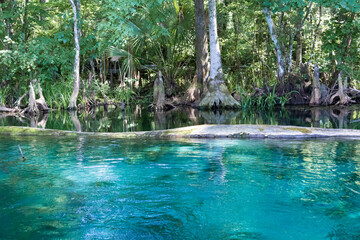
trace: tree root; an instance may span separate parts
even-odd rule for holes
[[[340,73],[338,75],[338,81],[337,79],[338,85],[338,91],[333,95],[331,97],[329,101],[330,104],[332,104],[336,97],[339,97],[339,101],[335,104],[338,105],[346,105],[350,103],[354,103],[356,101],[354,101],[345,93],[345,89],[347,89],[347,78],[345,78],[345,82],[343,83],[342,75],[342,71],[340,71]]]
[[[211,109],[233,108],[236,108],[240,106],[240,105],[234,98],[230,93],[224,84],[219,84],[221,85],[217,88],[213,89],[209,88],[209,90],[206,94],[205,96],[200,103],[200,108]]]
[[[200,99],[201,95],[201,86],[197,86],[199,85],[194,81],[187,90],[184,96],[184,99],[185,103],[193,103]]]
[[[329,101],[329,102],[331,105],[334,101],[336,97],[339,97],[339,101],[334,105],[346,105],[351,103],[355,103],[355,101],[351,99],[348,95],[341,91],[337,91],[334,95],[332,95]]]

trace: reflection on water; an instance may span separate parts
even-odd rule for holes
[[[27,126],[54,129],[94,132],[119,132],[138,131],[159,130],[203,124],[255,124],[278,125],[288,125],[314,127],[329,128],[343,128],[360,129],[360,106],[342,107],[314,108],[304,107],[295,107],[284,109],[277,109],[266,111],[261,111],[257,110],[249,111],[242,110],[236,111],[201,111],[191,108],[177,108],[171,111],[158,113],[149,111],[138,106],[133,109],[128,107],[125,112],[119,109],[109,108],[107,112],[102,108],[93,109],[91,112],[78,112],[54,111],[43,116],[31,119],[23,118],[11,115],[0,114],[0,126],[6,126],[10,125],[21,126]]]
[[[113,140],[93,138],[0,138],[0,239],[230,239],[275,239],[280,240],[303,239],[360,239],[360,141],[324,141],[227,140],[159,141]],[[22,162],[17,149],[17,144],[21,145],[27,158],[27,162]]]

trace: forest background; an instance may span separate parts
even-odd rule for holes
[[[0,0],[0,109],[26,108],[32,110],[35,106],[56,109],[88,108],[100,104],[128,104],[141,103],[162,110],[178,105],[202,106],[208,108],[235,107],[246,108],[250,107],[269,108],[275,105],[296,104],[322,105],[335,104],[347,104],[358,101],[359,69],[360,22],[358,16],[360,5],[358,0],[309,0],[257,1],[235,0],[157,0],[151,1],[139,0]],[[218,53],[220,65],[212,58]]]

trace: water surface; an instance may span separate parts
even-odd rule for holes
[[[216,140],[159,141],[113,140],[83,137],[77,138],[0,138],[0,239],[212,239],[360,239],[360,141],[334,141]],[[18,148],[19,143],[27,160],[22,162]]]
[[[96,108],[89,112],[82,112],[71,114],[66,111],[53,111],[46,115],[33,119],[21,118],[17,116],[12,116],[0,114],[0,126],[28,126],[42,128],[94,132],[118,132],[141,131],[168,129],[195,125],[204,124],[256,124],[279,125],[288,125],[310,127],[333,128],[341,128],[360,129],[360,106],[355,105],[348,107],[324,107],[320,108],[298,107],[290,107],[283,109],[274,109],[263,111],[257,109],[215,112],[209,111],[201,111],[191,108],[177,108],[168,112],[152,112],[145,108],[138,106],[131,108],[127,108],[125,112],[119,109],[109,108],[107,112],[102,108]]]

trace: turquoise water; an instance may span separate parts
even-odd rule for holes
[[[277,239],[360,239],[360,141],[330,141],[220,140],[156,141],[112,140],[96,138],[0,138],[0,239]],[[27,160],[22,162],[18,148],[19,143]]]

